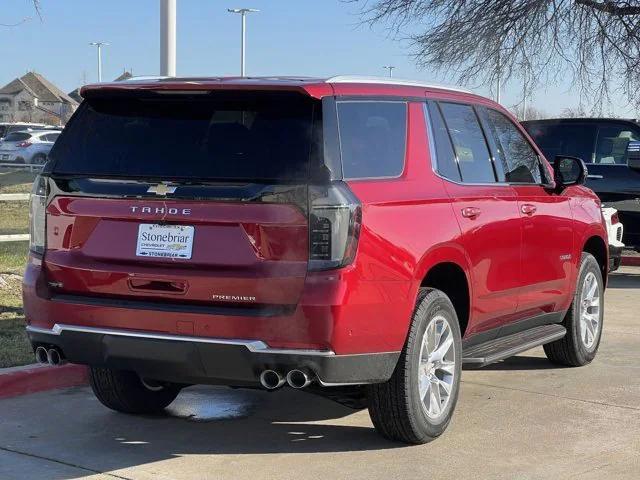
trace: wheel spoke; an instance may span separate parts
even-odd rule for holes
[[[438,364],[437,370],[442,371],[449,375],[453,376],[455,372],[455,362],[451,361],[443,361]]]
[[[451,348],[453,344],[453,335],[448,335],[444,340],[440,346],[431,354],[430,359],[432,361],[438,361],[442,360]]]
[[[434,415],[439,415],[441,411],[441,398],[439,388],[437,384],[431,383],[430,389],[431,395],[431,410]]]

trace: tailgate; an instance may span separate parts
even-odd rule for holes
[[[66,294],[226,306],[256,307],[268,305],[291,306],[298,303],[306,274],[308,259],[308,224],[304,212],[295,204],[279,203],[181,200],[177,199],[123,199],[59,196],[53,199],[47,209],[47,248],[44,261],[48,281],[58,294]]]

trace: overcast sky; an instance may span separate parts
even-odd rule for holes
[[[237,75],[239,70],[240,18],[225,11],[229,7],[254,7],[262,11],[248,17],[247,75],[289,75],[328,76],[336,74],[385,75],[384,65],[394,65],[396,77],[437,81],[442,80],[435,72],[417,69],[409,55],[406,43],[389,38],[381,25],[373,29],[358,24],[357,6],[336,0],[240,0],[231,2],[222,0],[178,0],[178,40],[177,75]],[[0,27],[0,84],[5,84],[29,70],[36,70],[67,92],[84,83],[97,81],[96,51],[87,44],[92,41],[110,41],[103,58],[103,79],[112,79],[127,69],[138,75],[156,75],[159,69],[159,0],[41,0],[42,20],[35,15],[31,0],[2,0],[0,23],[7,24],[15,23],[26,17],[33,17],[17,27]],[[550,114],[557,114],[567,107],[575,107],[579,101],[566,84],[538,89],[533,95],[533,105]],[[504,87],[502,103],[508,107],[522,100],[521,85],[509,84]],[[616,99],[612,112],[622,116],[635,116],[622,99]],[[489,96],[489,89],[478,89],[477,93]]]

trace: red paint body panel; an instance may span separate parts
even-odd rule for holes
[[[466,337],[542,312],[559,312],[568,308],[574,288],[581,250],[592,235],[607,240],[596,196],[585,187],[572,187],[561,193],[540,187],[459,185],[441,178],[433,170],[423,106],[417,99],[410,102],[405,170],[399,178],[347,181],[362,207],[362,225],[355,262],[344,268],[323,272],[307,272],[308,248],[308,220],[294,205],[184,201],[171,199],[153,201],[65,197],[56,197],[48,207],[47,249],[43,260],[31,255],[24,279],[25,315],[29,324],[49,328],[58,323],[224,338],[262,340],[272,347],[330,349],[338,354],[400,351],[404,345],[418,289],[431,268],[441,263],[455,263],[465,272],[470,293],[470,314]],[[271,81],[244,79],[196,79],[192,81],[151,81],[89,86],[82,89],[85,96],[101,90],[200,90],[233,89],[294,90],[316,98],[337,95],[393,96],[448,99],[490,106],[513,118],[495,102],[471,94],[409,86],[366,84],[331,84],[310,80]],[[131,289],[132,279],[168,282],[186,286],[184,293],[172,294],[172,300],[196,304],[211,304],[211,294],[255,296],[257,303],[293,307],[290,313],[272,316],[219,315],[126,309],[115,306],[80,305],[50,300],[47,282],[62,282],[65,293],[152,301],[167,294]],[[135,249],[138,224],[163,221],[196,226],[192,261],[136,258]],[[188,218],[130,210],[150,206],[191,210]],[[480,214],[473,219],[461,215],[466,207],[478,208]],[[523,204],[537,207],[534,215],[521,214]]]

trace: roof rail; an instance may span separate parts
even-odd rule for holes
[[[329,78],[324,81],[327,83],[359,83],[380,84],[406,86],[412,86],[448,90],[466,93],[472,93],[472,90],[457,86],[451,86],[429,83],[413,80],[393,78],[391,77],[369,76],[353,75],[340,75]]]

